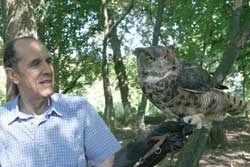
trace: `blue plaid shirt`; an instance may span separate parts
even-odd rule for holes
[[[117,141],[98,114],[88,102],[80,97],[57,94],[52,94],[52,103],[50,107],[43,115],[39,121],[35,120],[33,116],[20,112],[17,104],[19,96],[4,105],[0,110],[0,166],[5,167],[86,167],[88,163],[94,165],[103,161],[120,149],[120,146]]]

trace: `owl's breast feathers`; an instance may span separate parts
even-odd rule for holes
[[[169,78],[165,78],[165,79],[155,83],[147,82],[149,83],[145,82],[141,83],[141,86],[144,93],[151,102],[157,106],[160,110],[167,108],[165,107],[169,107],[168,105],[172,98],[176,97],[178,94],[176,82],[176,81],[175,77],[167,77]]]

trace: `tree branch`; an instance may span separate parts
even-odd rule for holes
[[[239,57],[240,53],[240,49],[245,45],[247,38],[249,38],[250,30],[250,20],[244,15],[250,15],[246,13],[248,13],[249,7],[247,1],[248,0],[236,0],[235,2],[234,11],[230,24],[228,36],[228,43],[223,54],[223,56],[220,64],[217,68],[214,75],[214,79],[215,83],[222,83],[229,71],[232,67],[236,59]]]
[[[82,76],[81,73],[77,73],[79,74],[75,76],[68,85],[69,85],[69,86],[65,88],[62,92],[64,94],[68,92],[69,91],[74,88],[79,78]]]
[[[117,22],[112,25],[107,33],[105,34],[104,41],[108,39],[113,31],[120,23],[126,16],[129,12],[130,14],[130,12],[134,5],[134,1],[136,0],[131,0],[131,2],[128,8]]]
[[[166,0],[159,0],[158,3],[157,17],[156,22],[154,28],[153,34],[153,38],[152,45],[156,46],[157,44],[158,46],[159,37],[161,33],[160,34],[160,30],[162,23],[163,17],[165,5]]]

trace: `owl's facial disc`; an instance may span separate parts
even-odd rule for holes
[[[142,82],[147,82],[154,83],[166,78],[173,71],[176,69],[172,67],[175,66],[174,61],[175,60],[174,55],[169,50],[169,48],[163,47],[149,47],[147,48],[137,48],[134,52],[135,55],[137,55],[138,72]]]

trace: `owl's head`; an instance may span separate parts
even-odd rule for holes
[[[151,46],[153,47],[140,48],[136,48],[133,53],[133,54],[137,56],[137,64],[138,74],[141,82],[150,82],[154,83],[159,81],[163,79],[172,72],[176,70],[177,66],[176,67],[176,62],[177,60],[175,56],[175,48],[172,46],[162,47],[164,46]]]

